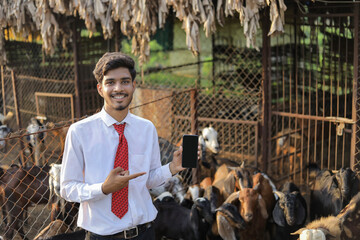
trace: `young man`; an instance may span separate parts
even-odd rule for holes
[[[155,219],[157,212],[153,204],[148,189],[161,185],[165,180],[183,169],[181,166],[182,150],[181,146],[174,154],[173,161],[169,164],[161,166],[157,132],[153,124],[149,121],[129,113],[129,108],[136,85],[135,79],[136,75],[134,59],[124,54],[115,52],[104,54],[97,64],[93,73],[98,82],[97,87],[98,92],[104,99],[104,107],[99,113],[71,125],[66,139],[61,172],[61,194],[64,199],[74,202],[80,202],[78,221],[78,226],[87,230],[86,239],[94,240],[131,238],[136,239],[154,239],[154,231],[151,226],[151,222]]]

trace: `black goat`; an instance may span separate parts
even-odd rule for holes
[[[182,239],[193,240],[204,239],[207,232],[209,228],[214,221],[213,215],[211,213],[210,207],[210,203],[207,199],[203,198],[199,198],[194,201],[194,204],[191,209],[188,209],[179,205],[178,203],[174,202],[169,202],[155,201],[154,204],[158,210],[158,214],[154,222],[154,227],[156,239],[161,239],[163,235],[168,238],[175,239]]]
[[[276,230],[274,238],[280,240],[297,239],[297,236],[291,236],[290,234],[300,228],[304,226],[307,216],[307,207],[305,199],[302,196],[298,188],[294,183],[290,182],[286,182],[280,189],[279,191],[275,191],[279,198],[276,204],[272,213],[273,219],[276,224]]]
[[[83,229],[70,233],[59,234],[51,237],[49,238],[44,239],[46,240],[84,240],[86,236],[86,231]]]
[[[322,170],[317,174],[313,188],[311,192],[310,213],[310,219],[313,220],[322,216],[337,215],[341,210],[344,207],[348,204],[350,200],[358,191],[359,184],[359,180],[356,175],[352,170],[348,168],[344,169],[343,168],[335,173],[329,170]]]

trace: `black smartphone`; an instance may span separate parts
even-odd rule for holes
[[[198,158],[198,136],[196,135],[183,135],[182,144],[183,148],[182,157],[182,167],[187,168],[197,168]]]

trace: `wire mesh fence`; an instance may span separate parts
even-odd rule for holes
[[[2,214],[0,234],[8,239],[34,239],[37,234],[49,224],[51,220],[58,218],[62,215],[60,201],[56,199],[54,191],[50,186],[50,183],[53,178],[57,179],[61,176],[48,173],[54,164],[60,164],[61,162],[66,132],[72,121],[55,123],[49,122],[42,124],[40,120],[35,123],[39,124],[35,132],[31,132],[30,128],[17,131],[12,133],[6,138],[0,139],[3,143],[0,154],[1,160],[0,178],[1,186],[1,204]],[[76,206],[69,204],[66,208],[66,226],[66,231],[76,224],[74,216],[69,216],[76,213]]]

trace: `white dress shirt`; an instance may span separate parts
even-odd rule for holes
[[[140,224],[154,220],[158,212],[153,204],[148,189],[156,187],[164,183],[167,178],[172,176],[168,165],[161,166],[158,138],[155,126],[149,121],[134,115],[129,112],[126,117],[121,123],[126,122],[124,133],[128,143],[129,157],[129,170],[130,174],[141,172],[147,173],[130,181],[128,192],[128,211],[121,220],[111,212],[111,202],[112,194],[105,195],[101,190],[101,186],[110,172],[114,167],[114,161],[119,141],[119,136],[112,124],[119,123],[102,108],[102,111],[92,116],[71,125],[66,138],[62,164],[60,183],[61,183],[61,196],[68,201],[80,202],[79,214],[77,223],[79,227],[100,235],[108,235],[117,233]]]

